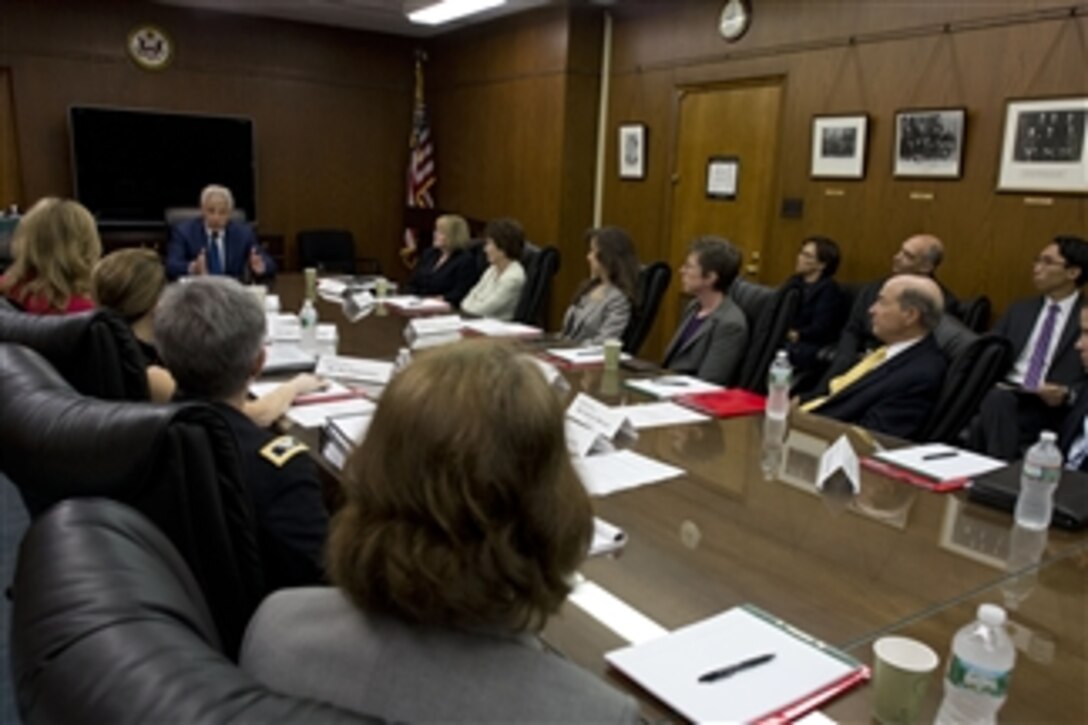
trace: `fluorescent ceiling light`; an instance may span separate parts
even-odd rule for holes
[[[442,0],[442,1],[411,13],[408,16],[410,21],[417,24],[438,25],[506,4],[506,0]]]

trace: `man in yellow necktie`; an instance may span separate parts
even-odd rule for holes
[[[883,345],[843,374],[831,380],[827,387],[801,406],[802,410],[861,425],[869,429],[907,438],[914,436],[930,416],[942,386],[947,363],[932,335],[940,321],[943,308],[943,298],[939,287],[931,278],[915,275],[897,275],[886,281],[869,311],[873,332]]]

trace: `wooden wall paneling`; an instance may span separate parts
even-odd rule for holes
[[[118,2],[84,3],[68,1],[46,4],[12,0],[5,4],[4,31],[0,36],[0,64],[13,68],[22,158],[26,159],[25,188],[28,201],[46,194],[72,194],[66,109],[72,104],[152,108],[170,111],[248,116],[255,121],[258,202],[261,232],[285,235],[288,258],[293,258],[297,230],[317,226],[351,228],[362,253],[378,257],[386,268],[394,265],[401,232],[404,179],[411,108],[412,44],[406,39],[217,13],[189,11],[151,3]],[[176,55],[169,67],[155,74],[140,70],[126,57],[124,45],[128,32],[141,23],[155,23],[175,41]]]
[[[21,187],[21,173],[17,143],[16,126],[11,84],[11,74],[9,69],[0,68],[0,214],[14,204],[25,205]]]
[[[840,241],[844,255],[840,278],[864,281],[888,273],[891,255],[907,235],[924,230],[943,237],[949,253],[939,276],[960,295],[990,294],[999,311],[1017,297],[1031,294],[1030,261],[1048,238],[1063,232],[1088,236],[1088,200],[1083,196],[1053,196],[1049,206],[1025,206],[1023,194],[998,194],[994,192],[1006,98],[1088,94],[1087,5],[1076,5],[1079,15],[1026,20],[1025,13],[1073,7],[1074,3],[1035,3],[1023,9],[971,1],[947,6],[897,6],[893,3],[839,2],[841,13],[826,5],[773,2],[761,3],[752,32],[733,47],[714,39],[705,27],[704,3],[686,3],[670,11],[659,7],[617,8],[610,114],[644,115],[661,123],[677,88],[687,83],[727,82],[779,73],[786,77],[775,219],[767,245],[762,281],[776,285],[792,271],[797,247],[804,234],[825,233]],[[961,106],[968,109],[967,141],[962,178],[956,182],[892,178],[892,150],[895,112],[906,107]],[[871,124],[866,178],[861,181],[812,180],[809,176],[812,115],[855,111],[868,112]],[[609,178],[605,188],[604,212],[611,221],[641,230],[659,228],[667,220],[668,170],[651,164],[647,181],[634,185]],[[782,219],[776,210],[785,197],[801,198],[805,209],[801,219]],[[944,32],[938,21],[951,23],[987,17],[987,26]],[[850,45],[846,36],[876,29],[888,35]],[[911,199],[911,193],[932,194],[932,200]],[[651,128],[652,147],[661,136]]]

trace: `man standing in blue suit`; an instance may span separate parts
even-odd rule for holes
[[[226,275],[242,281],[270,277],[276,273],[275,264],[257,241],[253,231],[248,225],[230,220],[234,205],[232,192],[224,186],[209,185],[201,192],[201,217],[182,222],[174,227],[168,249],[166,265],[167,276],[172,280],[187,275]]]

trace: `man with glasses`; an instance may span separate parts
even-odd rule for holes
[[[1041,429],[1057,430],[1086,375],[1075,345],[1079,331],[1078,311],[1082,303],[1081,288],[1088,277],[1088,241],[1072,236],[1058,236],[1036,256],[1033,268],[1033,282],[1040,295],[1014,302],[992,331],[1013,344],[1015,363],[1006,378],[987,394],[980,407],[980,414],[972,424],[969,441],[972,448],[1009,461],[1019,458],[1024,448],[1036,440]]]

